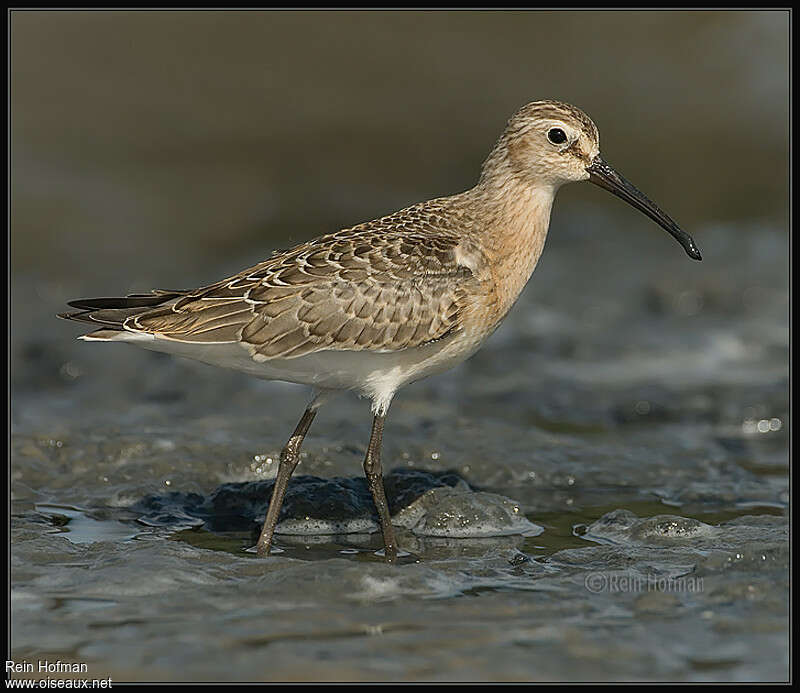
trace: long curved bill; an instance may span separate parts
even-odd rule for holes
[[[703,259],[696,244],[690,235],[685,232],[665,213],[652,201],[621,175],[610,166],[598,155],[594,159],[591,165],[587,167],[591,182],[607,190],[624,200],[656,222],[676,239],[690,257],[699,261]]]

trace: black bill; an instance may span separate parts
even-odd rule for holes
[[[690,257],[698,261],[702,260],[701,253],[691,236],[685,232],[666,214],[653,202],[633,185],[610,166],[598,155],[594,159],[592,164],[586,169],[590,176],[589,180],[624,200],[645,214],[656,222],[676,239]]]

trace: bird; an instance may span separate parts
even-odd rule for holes
[[[600,156],[598,127],[582,110],[563,101],[543,100],[529,102],[513,114],[482,166],[476,185],[464,192],[414,204],[399,211],[295,245],[222,280],[191,290],[157,290],[115,298],[89,298],[67,302],[73,310],[57,317],[92,324],[96,329],[78,338],[94,342],[122,342],[244,372],[263,379],[311,385],[312,397],[281,453],[271,497],[256,548],[257,556],[268,557],[290,477],[298,464],[301,446],[321,405],[337,391],[352,391],[371,400],[372,428],[362,467],[378,514],[385,561],[395,564],[399,551],[383,485],[381,450],[385,419],[396,392],[405,385],[449,369],[474,354],[503,321],[530,278],[543,251],[556,191],[565,183],[589,181],[613,193],[655,221],[678,241],[689,257],[699,261],[702,255],[691,236]]]

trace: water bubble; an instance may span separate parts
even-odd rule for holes
[[[764,434],[772,432],[776,432],[782,430],[782,420],[777,417],[759,419],[758,420],[749,418],[744,420],[742,424],[742,430],[745,435],[752,435],[758,433]]]

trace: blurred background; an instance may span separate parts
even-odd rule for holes
[[[763,220],[785,225],[788,202],[788,26],[784,12],[28,12],[12,13],[12,278],[35,278],[42,290],[117,291],[174,283],[176,276],[197,283],[213,280],[242,260],[255,262],[273,248],[372,218],[421,200],[460,191],[474,185],[481,163],[512,112],[527,101],[549,97],[573,103],[588,112],[600,129],[603,155],[699,239],[708,223]],[[559,193],[550,242],[557,243],[560,223],[581,206],[599,205],[634,216],[591,186],[569,186]]]
[[[127,680],[782,680],[788,675],[788,510],[789,14],[785,11],[278,12],[256,11],[12,11],[11,16],[11,287],[13,656],[94,660],[93,674]],[[558,192],[543,260],[511,316],[476,356],[450,372],[406,387],[392,405],[384,449],[385,469],[452,470],[475,486],[511,499],[544,534],[466,541],[404,535],[400,543],[422,559],[392,572],[373,555],[376,538],[283,542],[280,561],[252,561],[249,535],[222,538],[185,520],[192,508],[177,508],[155,529],[129,508],[158,494],[212,493],[221,483],[270,480],[278,452],[305,404],[304,390],[123,346],[88,345],[73,338],[83,330],[54,318],[71,298],[203,285],[252,265],[279,248],[474,185],[486,155],[517,107],[547,97],[584,108],[600,128],[602,155],[695,237],[705,260],[696,264],[653,222],[593,185],[569,185]],[[321,411],[304,449],[302,475],[358,477],[370,422],[366,403],[345,396]],[[707,581],[703,594],[588,593],[583,578],[599,570],[674,577],[693,570]],[[657,530],[638,530],[632,512]],[[663,527],[690,528],[664,537]]]

